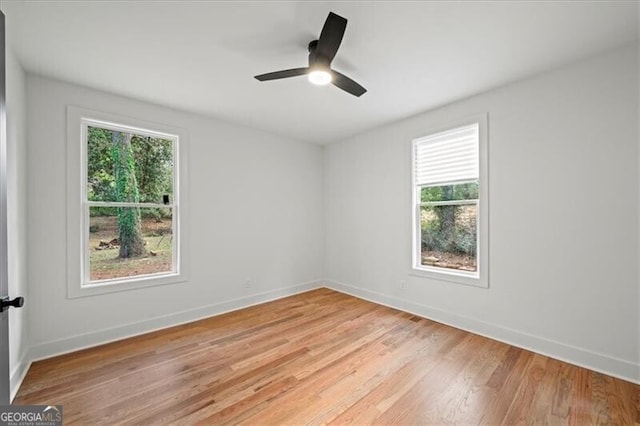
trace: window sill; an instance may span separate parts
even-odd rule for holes
[[[68,288],[68,298],[72,299],[110,293],[129,291],[143,288],[176,284],[187,281],[185,274],[174,273],[172,274],[152,275],[123,279],[119,279],[99,281],[89,284],[83,284]]]
[[[429,279],[448,282],[470,286],[478,288],[488,288],[488,280],[483,280],[481,274],[479,277],[477,274],[452,271],[446,271],[439,268],[433,268],[423,267],[425,268],[412,267],[409,272],[409,275]]]

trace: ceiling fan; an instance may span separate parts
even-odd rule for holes
[[[254,76],[258,81],[266,81],[294,77],[302,75],[308,75],[309,81],[315,84],[321,85],[325,85],[330,83],[343,90],[357,97],[363,95],[367,90],[355,81],[335,70],[331,68],[331,64],[341,43],[348,20],[332,12],[330,12],[325,22],[318,40],[311,41],[308,46],[309,55],[308,58],[309,67],[289,69]]]

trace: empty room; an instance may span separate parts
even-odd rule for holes
[[[209,424],[640,425],[640,3],[633,1],[341,1],[1,1],[0,123],[0,425],[115,424]]]

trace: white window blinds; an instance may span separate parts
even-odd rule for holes
[[[414,181],[416,185],[434,185],[476,180],[479,178],[479,123],[453,129],[414,140]]]

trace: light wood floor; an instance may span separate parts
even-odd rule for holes
[[[640,386],[545,357],[425,319],[325,289],[320,289],[231,313],[34,363],[18,393],[15,404],[63,404],[64,424],[148,424],[152,423],[203,424],[237,423],[252,424],[349,424],[563,424],[586,425],[604,424],[631,425],[640,421]]]

